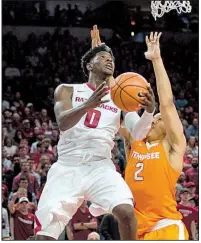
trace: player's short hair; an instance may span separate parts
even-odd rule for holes
[[[89,63],[92,58],[95,57],[96,54],[103,51],[108,52],[112,57],[114,61],[114,58],[113,53],[111,49],[111,48],[104,44],[102,45],[101,45],[92,49],[91,49],[84,54],[81,60],[81,66],[84,73],[87,78],[89,75],[89,73],[87,67],[87,63]]]

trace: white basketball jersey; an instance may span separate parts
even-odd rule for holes
[[[60,133],[60,139],[58,145],[58,151],[59,159],[66,159],[70,156],[74,156],[83,157],[84,155],[88,155],[91,157],[97,157],[111,158],[111,151],[114,145],[114,139],[115,135],[118,131],[120,126],[120,120],[121,110],[112,102],[110,92],[102,99],[106,99],[110,100],[109,102],[102,104],[98,107],[94,109],[89,110],[80,120],[75,126],[68,130]],[[73,92],[72,101],[73,109],[83,104],[94,92],[94,88],[88,83],[83,84],[67,85],[68,86],[73,87]]]

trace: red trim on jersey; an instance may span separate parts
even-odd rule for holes
[[[85,83],[91,90],[95,91],[97,89],[89,83],[87,83],[89,82]],[[108,89],[107,87],[105,91],[109,91],[110,90],[109,86]]]

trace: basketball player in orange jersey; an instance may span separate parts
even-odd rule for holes
[[[110,95],[110,91],[106,82],[113,75],[114,69],[114,59],[111,49],[105,45],[101,45],[92,49],[85,54],[82,59],[82,65],[84,72],[88,77],[88,83],[80,84],[63,84],[57,87],[55,91],[55,104],[54,108],[57,121],[60,131],[60,139],[58,145],[58,161],[52,165],[48,173],[47,181],[41,196],[36,213],[35,230],[37,240],[49,240],[58,239],[64,228],[85,199],[92,203],[89,209],[93,216],[98,216],[107,212],[113,213],[117,219],[122,240],[136,240],[136,221],[133,208],[133,196],[128,186],[121,176],[116,170],[111,158],[111,151],[114,145],[114,138],[120,127],[120,121],[121,111],[112,101]],[[145,137],[147,133],[147,127],[153,120],[154,100],[152,95],[147,94],[145,112],[145,116],[141,118],[136,114],[137,118],[131,120],[137,135],[139,131],[144,131]],[[81,222],[77,227],[78,230],[91,229],[91,223],[85,224]]]
[[[137,141],[132,135],[132,142],[128,132],[125,133],[125,129],[119,132],[125,137],[128,153],[129,151],[129,145],[131,142],[131,148],[127,164],[125,175],[125,179],[131,190],[135,199],[135,206],[134,210],[138,224],[137,238],[141,240],[188,240],[188,235],[187,231],[181,220],[182,216],[176,209],[177,204],[175,198],[175,186],[178,178],[183,168],[183,158],[186,148],[186,141],[183,132],[183,127],[174,104],[171,87],[160,53],[159,41],[161,34],[151,32],[150,37],[146,36],[147,52],[144,54],[147,59],[152,61],[156,78],[156,82],[160,105],[160,114],[155,115],[155,119],[147,135],[145,140]],[[124,124],[129,129],[132,124]]]

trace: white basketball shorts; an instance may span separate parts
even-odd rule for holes
[[[122,204],[129,204],[133,206],[133,197],[131,192],[121,175],[117,172],[113,163],[110,159],[103,159],[105,160],[94,162],[89,162],[82,164],[77,164],[73,165],[73,160],[71,163],[59,161],[52,165],[48,173],[47,181],[41,196],[36,213],[35,228],[35,233],[41,235],[49,236],[57,239],[60,235],[69,221],[76,212],[84,200],[90,201],[92,203],[89,209],[93,216],[98,216],[112,211],[115,206]]]

